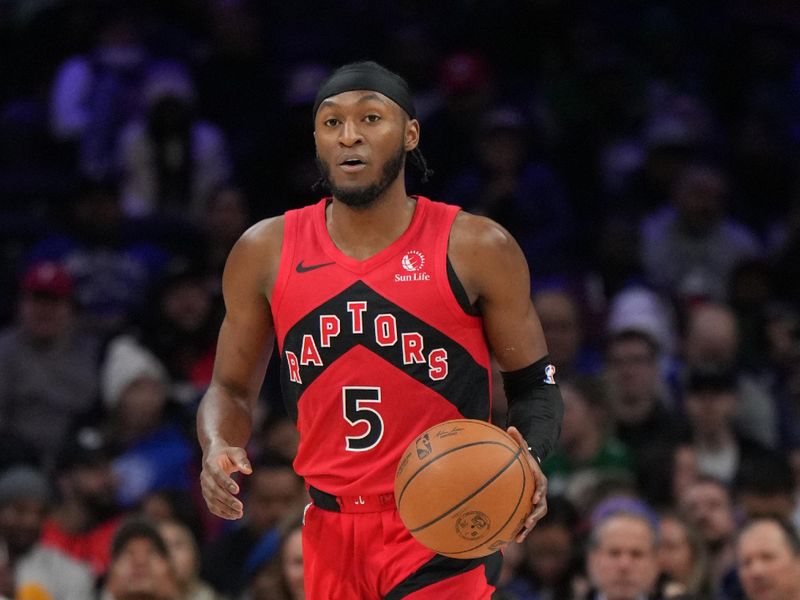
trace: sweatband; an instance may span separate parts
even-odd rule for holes
[[[313,118],[317,114],[320,104],[327,98],[344,92],[358,90],[366,90],[378,92],[389,98],[399,105],[411,118],[415,118],[416,113],[411,93],[407,84],[404,79],[373,61],[365,61],[346,65],[336,70],[322,85],[317,93],[313,108]]]
[[[550,453],[559,437],[564,413],[563,399],[554,378],[555,370],[547,355],[541,359],[530,365],[521,369],[509,372],[501,372],[508,405],[507,425],[516,427],[530,446],[532,454],[541,461]]]

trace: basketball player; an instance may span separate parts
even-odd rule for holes
[[[420,128],[406,81],[373,62],[345,64],[320,86],[313,112],[315,140],[320,170],[333,195],[307,207],[257,223],[244,234],[231,251],[222,280],[227,312],[220,333],[213,380],[198,410],[198,433],[203,452],[202,488],[210,512],[229,520],[245,515],[232,472],[252,473],[246,452],[254,407],[274,339],[280,352],[283,399],[301,434],[294,467],[305,480],[312,500],[305,517],[303,543],[306,596],[315,600],[426,599],[489,599],[501,558],[499,552],[481,559],[459,560],[435,555],[413,539],[400,520],[391,494],[397,464],[405,448],[420,432],[437,423],[458,417],[488,420],[490,413],[490,351],[501,367],[509,406],[509,431],[524,450],[535,477],[536,490],[530,515],[516,539],[519,543],[546,511],[546,480],[538,465],[558,438],[563,410],[540,324],[530,301],[529,269],[518,245],[498,223],[422,197],[407,195],[404,176],[406,158],[429,174],[418,148]]]

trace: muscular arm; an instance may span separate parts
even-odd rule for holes
[[[530,366],[547,355],[547,348],[541,325],[530,298],[530,276],[526,260],[518,244],[506,230],[491,220],[461,212],[455,220],[451,233],[449,255],[454,268],[472,301],[477,301],[484,323],[484,329],[490,348],[502,371],[513,372]],[[546,499],[547,480],[528,449],[528,445],[536,440],[525,440],[516,427],[510,427],[509,432],[525,452],[534,476],[536,487],[531,514],[526,521],[526,529],[517,537],[520,542],[535,524],[547,512]]]
[[[197,434],[203,453],[202,490],[210,511],[224,518],[240,518],[243,513],[242,503],[233,496],[240,490],[230,475],[235,472],[250,473],[251,469],[244,449],[251,434],[252,416],[270,355],[274,337],[274,330],[268,298],[277,272],[282,238],[282,220],[274,219],[261,222],[246,232],[233,248],[227,261],[223,278],[223,290],[226,312],[219,334],[212,381],[199,406],[197,418]]]

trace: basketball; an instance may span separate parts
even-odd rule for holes
[[[435,552],[453,558],[469,559],[491,554],[513,540],[523,527],[525,519],[531,511],[534,488],[533,474],[522,450],[515,440],[503,430],[487,422],[469,419],[445,421],[428,429],[411,442],[399,462],[394,485],[395,498],[401,520],[417,540]]]

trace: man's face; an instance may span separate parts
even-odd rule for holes
[[[577,308],[572,300],[566,294],[556,291],[544,291],[536,294],[534,298],[534,304],[540,320],[547,342],[550,358],[557,367],[572,365],[580,349],[581,339],[581,327]]]
[[[625,422],[638,422],[646,417],[656,398],[656,388],[658,380],[658,368],[654,349],[643,339],[623,339],[613,343],[609,348],[608,363],[608,372],[613,391],[615,416]]]
[[[406,152],[415,148],[418,142],[419,126],[417,120],[410,120],[399,106],[382,94],[370,91],[349,91],[330,97],[322,102],[315,118],[315,138],[319,169],[336,199],[355,208],[369,206],[402,175]]]
[[[600,539],[596,547],[590,550],[588,557],[588,570],[592,582],[608,600],[633,600],[644,594],[649,593],[655,583],[658,573],[658,567],[654,534],[648,525],[637,517],[622,515],[610,517],[601,526]]]
[[[76,465],[65,476],[67,485],[72,493],[83,505],[100,514],[112,513],[116,505],[117,480],[109,461],[103,460],[96,464]]]
[[[38,540],[45,515],[45,503],[37,498],[21,498],[9,502],[0,508],[0,538],[5,538],[9,548],[15,555],[27,552]]]
[[[765,521],[756,523],[750,527],[741,535],[737,547],[737,557],[739,576],[748,598],[752,600],[792,600],[800,597],[800,555],[794,553],[783,531],[774,523]]]
[[[730,498],[726,491],[716,484],[708,482],[698,482],[688,487],[680,501],[681,507],[689,519],[699,530],[702,537],[710,544],[717,545],[724,543],[735,531],[735,524],[732,506]]]
[[[177,584],[173,567],[168,558],[161,554],[150,539],[143,537],[130,539],[110,567],[107,587],[116,600],[172,600],[177,598]]]
[[[37,293],[27,293],[22,296],[19,306],[19,317],[22,328],[37,341],[48,342],[62,335],[72,325],[74,314],[73,304],[69,298]]]
[[[737,397],[735,391],[712,390],[690,390],[686,392],[685,406],[690,425],[696,434],[704,438],[718,436],[724,433],[732,428],[732,421],[737,407]]]
[[[246,501],[248,522],[251,529],[260,533],[274,526],[282,516],[302,502],[303,494],[302,480],[289,468],[257,468],[252,475]]]

